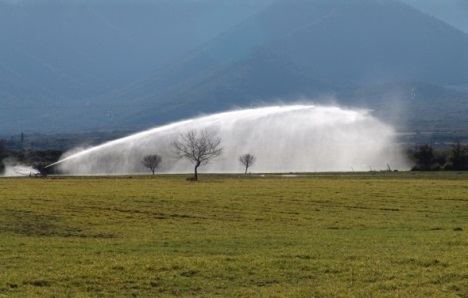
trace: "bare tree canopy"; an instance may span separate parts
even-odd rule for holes
[[[452,146],[450,160],[452,164],[452,169],[455,170],[464,170],[468,169],[468,146],[464,146],[461,142],[457,140]]]
[[[151,170],[154,176],[155,170],[158,167],[162,160],[162,158],[160,155],[156,154],[151,154],[153,155],[147,155],[143,157],[142,163],[143,165]]]
[[[198,131],[194,129],[183,134],[181,134],[178,140],[172,143],[176,159],[185,159],[195,164],[194,173],[194,180],[197,181],[198,177],[197,170],[200,165],[205,165],[222,154],[223,150],[221,146],[221,138],[218,137],[213,133],[207,130]]]
[[[256,157],[253,155],[248,153],[248,154],[241,155],[239,158],[239,162],[243,164],[245,167],[245,174],[247,174],[248,168],[253,165],[256,161]]]

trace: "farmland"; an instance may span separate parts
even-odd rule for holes
[[[21,178],[0,178],[0,297],[126,297],[169,296],[188,297],[368,297],[372,296],[391,297],[468,297],[468,291],[468,173],[444,172],[419,173],[409,172],[355,173],[284,175],[202,175],[199,182],[187,182],[184,176],[172,175],[101,177],[52,177],[45,179]]]

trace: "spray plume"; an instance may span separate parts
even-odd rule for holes
[[[145,155],[158,153],[164,159],[158,171],[166,173],[183,173],[192,171],[192,164],[182,161],[176,161],[173,157],[171,143],[188,130],[209,130],[221,137],[224,153],[221,158],[203,167],[202,171],[223,173],[242,172],[243,167],[237,159],[242,154],[249,153],[257,156],[257,161],[252,170],[258,172],[298,172],[368,170],[369,165],[375,170],[387,168],[387,164],[391,164],[393,168],[407,167],[395,143],[396,133],[391,127],[380,122],[365,111],[350,110],[337,107],[324,107],[312,105],[290,105],[288,106],[274,106],[233,111],[215,114],[178,122],[154,128],[91,148],[67,153],[63,158],[55,164],[62,173],[82,175],[146,173],[141,161]]]
[[[24,165],[12,159],[7,159],[3,160],[5,167],[5,169],[3,175],[5,177],[15,177],[28,176],[32,176],[40,174],[38,170],[33,167],[26,165]]]

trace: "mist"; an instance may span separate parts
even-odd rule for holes
[[[33,176],[39,174],[39,171],[36,169],[34,167],[22,164],[13,159],[6,159],[2,161],[5,166],[4,172],[0,174],[0,178],[1,176],[6,177],[16,177],[29,176]]]
[[[65,154],[62,160],[55,165],[61,173],[72,175],[123,174],[148,173],[141,163],[144,156],[150,154],[159,154],[164,159],[157,172],[162,173],[192,173],[193,165],[184,160],[174,160],[171,144],[182,134],[190,130],[209,130],[221,137],[224,150],[222,157],[200,168],[200,172],[221,173],[233,173],[242,172],[243,167],[237,160],[241,154],[249,153],[257,156],[257,161],[250,171],[263,173],[282,172],[364,171],[387,169],[388,165],[395,169],[406,169],[407,165],[396,143],[396,135],[394,129],[375,118],[367,111],[345,109],[334,106],[318,106],[310,104],[299,104],[295,105],[273,106],[232,111],[215,114],[182,121],[146,130],[136,134],[87,149],[76,149]]]

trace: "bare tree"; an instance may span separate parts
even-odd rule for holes
[[[426,171],[431,170],[434,160],[434,152],[432,146],[426,144],[420,146],[414,151],[413,155],[416,165],[415,169],[420,170]]]
[[[244,154],[239,157],[239,162],[243,164],[245,167],[245,174],[247,174],[248,168],[253,165],[256,161],[256,157],[254,155],[248,154]]]
[[[198,181],[198,173],[197,171],[199,166],[204,165],[208,163],[222,154],[223,150],[221,146],[221,139],[207,130],[198,131],[194,129],[183,134],[181,134],[178,140],[172,143],[175,154],[175,158],[180,159],[185,159],[195,164],[193,180]]]
[[[153,175],[155,174],[155,169],[158,167],[162,160],[162,158],[161,156],[157,154],[152,154],[154,155],[147,155],[143,157],[142,163],[143,165],[151,170]]]
[[[463,145],[460,141],[456,141],[452,146],[450,161],[451,161],[453,170],[463,170],[468,169],[468,154],[467,156],[468,150],[468,146],[463,146]]]

